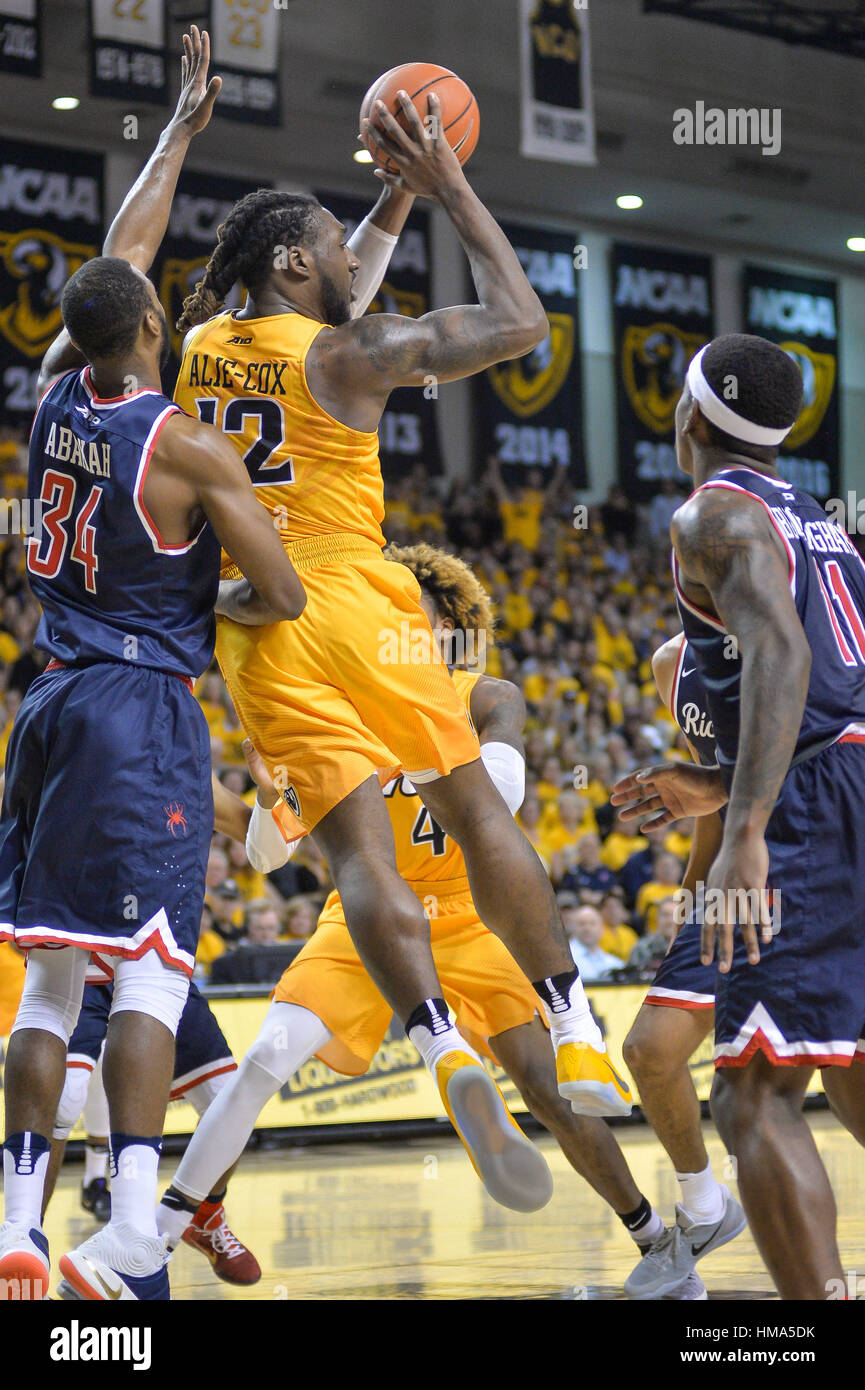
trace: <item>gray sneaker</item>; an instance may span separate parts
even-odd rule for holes
[[[708,1297],[707,1289],[697,1271],[693,1269],[682,1284],[664,1297],[669,1300],[692,1301],[706,1301]]]
[[[722,1217],[718,1222],[701,1224],[691,1220],[680,1205],[676,1205],[676,1225],[666,1229],[651,1246],[625,1282],[624,1288],[628,1297],[639,1300],[656,1299],[670,1293],[683,1283],[699,1259],[735,1238],[745,1228],[746,1222],[743,1210],[737,1200],[725,1189],[725,1205]]]

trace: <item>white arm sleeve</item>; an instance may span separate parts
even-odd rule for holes
[[[360,317],[366,310],[380,286],[399,237],[379,229],[366,216],[349,239],[348,244],[361,264],[354,281],[355,299],[351,307],[352,318]]]
[[[515,815],[521,806],[525,796],[525,761],[521,754],[511,746],[501,742],[489,742],[481,746],[481,758],[491,779],[505,801],[512,815]]]
[[[300,843],[300,839],[287,843],[276,821],[270,812],[262,807],[256,797],[248,827],[245,846],[248,859],[256,871],[266,874],[284,865]]]

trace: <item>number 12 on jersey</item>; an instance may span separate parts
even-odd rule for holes
[[[294,483],[292,457],[271,458],[285,444],[285,423],[283,409],[277,401],[269,397],[234,397],[226,402],[220,416],[220,402],[215,396],[195,399],[200,421],[217,427],[227,434],[248,436],[247,422],[251,419],[258,419],[258,430],[242,457],[254,486],[276,486]]]

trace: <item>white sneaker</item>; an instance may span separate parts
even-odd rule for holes
[[[50,1266],[48,1242],[41,1228],[25,1219],[4,1222],[0,1227],[0,1301],[43,1301],[48,1295]]]
[[[92,1301],[146,1301],[171,1299],[166,1266],[170,1257],[164,1237],[149,1237],[143,1235],[129,1223],[110,1222],[76,1249],[61,1257],[60,1268],[65,1280],[79,1296]]]

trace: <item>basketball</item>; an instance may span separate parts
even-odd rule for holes
[[[407,91],[422,119],[428,116],[427,97],[434,92],[439,99],[443,133],[463,166],[476,147],[479,133],[479,111],[477,101],[467,84],[455,73],[437,64],[414,62],[394,67],[376,79],[365,95],[360,112],[362,141],[377,164],[394,174],[397,169],[374,139],[363,130],[363,120],[372,118],[373,103],[380,99],[405,129],[406,123],[397,94],[401,90]]]

